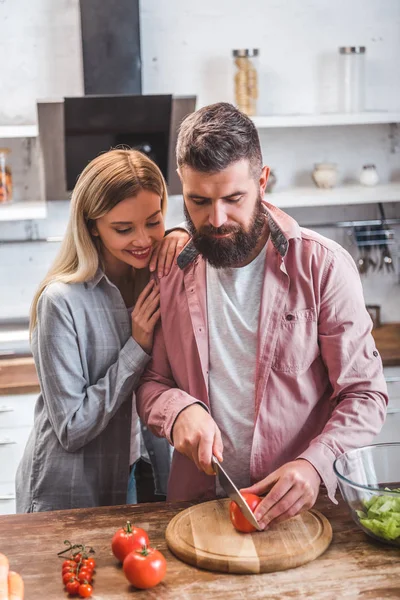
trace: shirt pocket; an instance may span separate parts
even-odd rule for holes
[[[318,343],[318,328],[317,313],[315,308],[302,309],[289,311],[283,313],[280,323],[280,328],[274,357],[272,367],[275,371],[298,373],[309,368],[310,366],[320,354],[320,349]]]

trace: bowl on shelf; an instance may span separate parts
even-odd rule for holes
[[[342,495],[349,507],[354,521],[368,535],[384,543],[400,547],[400,443],[386,443],[367,446],[345,452],[334,461],[334,468]]]

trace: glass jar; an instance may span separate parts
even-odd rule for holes
[[[357,46],[353,47],[339,47],[340,63],[339,110],[346,113],[357,112],[362,112],[364,109],[365,83],[365,56],[366,50],[365,46]]]
[[[9,160],[10,148],[0,148],[0,204],[8,203],[12,201],[12,174],[11,169],[9,164]]]
[[[258,75],[257,71],[259,51],[258,49],[237,49],[233,51],[233,55],[237,69],[234,80],[235,86],[235,101],[238,109],[247,115],[252,116],[256,114],[257,109],[258,87]]]

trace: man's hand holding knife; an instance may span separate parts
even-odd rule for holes
[[[283,465],[259,482],[241,491],[261,495],[268,493],[256,509],[254,514],[262,530],[274,523],[278,523],[296,515],[312,507],[318,496],[321,479],[315,468],[306,459],[298,459]],[[173,427],[173,436],[174,446],[177,451],[189,457],[196,464],[197,468],[209,475],[215,475],[215,470],[212,463],[213,454],[221,463],[223,459],[223,444],[220,430],[211,415],[198,403],[185,408],[178,416]]]

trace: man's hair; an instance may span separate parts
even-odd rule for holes
[[[176,153],[178,167],[188,166],[200,172],[215,173],[222,171],[232,164],[246,158],[249,162],[251,171],[254,177],[259,177],[262,169],[262,156],[259,138],[256,127],[250,118],[228,103],[221,102],[204,107],[187,116],[181,124],[178,135]]]

